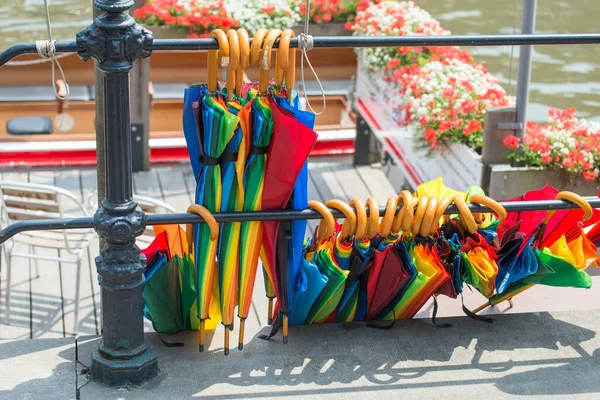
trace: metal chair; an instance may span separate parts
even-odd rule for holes
[[[74,308],[74,320],[73,331],[75,335],[78,331],[81,269],[81,263],[84,252],[89,248],[90,242],[95,236],[95,232],[91,229],[82,229],[78,230],[60,230],[24,232],[7,241],[0,250],[4,251],[7,263],[6,316],[6,322],[9,323],[10,309],[11,279],[12,259],[16,257],[35,261],[36,275],[39,276],[39,260],[58,262],[63,320],[63,335],[64,333],[64,300],[62,282],[62,263],[76,264],[76,274]],[[25,220],[40,219],[65,218],[89,215],[88,211],[77,196],[66,190],[54,186],[28,183],[0,181],[0,227],[4,227],[13,222]],[[58,249],[58,256],[53,256],[37,254],[37,250],[44,249]],[[29,247],[29,252],[18,251],[21,246]],[[76,215],[70,212],[66,214],[64,210],[76,210]]]
[[[134,199],[138,204],[139,207],[147,214],[170,213],[176,213],[175,209],[169,205],[159,200],[150,197],[133,194]],[[145,230],[141,236],[135,240],[139,247],[143,247],[149,245],[155,238],[154,232],[152,227],[150,227]],[[88,196],[88,208],[91,213],[95,213],[98,206],[97,197],[97,192],[95,191]]]

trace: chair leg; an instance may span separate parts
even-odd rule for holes
[[[40,277],[39,266],[39,260],[36,258],[34,258],[35,272],[35,279],[37,279]],[[35,246],[30,246],[30,250],[34,255],[38,255],[37,254]]]
[[[77,270],[76,271],[75,293],[74,308],[74,316],[73,335],[76,336],[78,332],[78,321],[79,311],[80,289],[81,267],[81,259],[79,259],[76,265]]]
[[[64,304],[64,291],[63,287],[62,270],[62,262],[58,262],[59,279],[59,283],[61,302],[61,315],[62,327],[63,337],[66,337],[65,319]],[[58,249],[58,253],[59,259],[61,256],[61,251],[62,250]]]
[[[89,249],[89,247],[87,250],[88,256],[90,283],[91,292],[92,296],[93,310],[94,320],[96,335],[99,335],[98,316],[97,307],[95,299],[94,278],[92,260],[91,253]]]
[[[11,256],[9,252],[5,252],[6,258],[6,268],[7,272],[6,289],[6,311],[5,322],[8,326],[10,323],[10,305],[11,283]]]

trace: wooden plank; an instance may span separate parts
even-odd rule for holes
[[[363,183],[365,184],[372,196],[376,198],[380,205],[384,205],[389,197],[397,195],[397,193],[380,168],[369,166],[359,166],[355,168]]]
[[[133,177],[134,189],[134,194],[141,195],[153,198],[162,201],[164,201],[162,190],[160,186],[156,169],[148,171],[144,171],[135,173]]]
[[[346,199],[358,198],[364,201],[371,197],[371,193],[353,166],[351,159],[344,158],[344,160],[337,163],[330,163],[330,167],[333,173],[346,195]]]
[[[332,199],[339,199],[343,201],[349,201],[345,192],[336,177],[334,172],[331,167],[329,161],[322,161],[320,160],[309,165],[310,176],[321,198],[325,201]]]
[[[189,194],[185,182],[184,170],[189,168],[189,166],[168,166],[155,168],[158,178],[159,185],[162,189],[162,200],[174,208],[179,212],[185,212],[191,203]]]
[[[195,201],[196,180],[193,174],[193,171],[190,163],[182,164],[183,170],[183,182],[187,192],[190,204],[194,203]]]

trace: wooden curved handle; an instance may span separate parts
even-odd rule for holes
[[[290,55],[290,42],[291,38],[295,36],[294,30],[289,29],[283,30],[280,40],[279,47],[277,51],[276,79],[276,86],[282,86],[284,81],[285,76],[289,67]],[[286,84],[287,87],[287,81]]]
[[[226,72],[226,81],[227,95],[228,99],[232,99],[235,90],[236,84],[236,70],[238,70],[240,62],[240,55],[241,51],[240,46],[239,37],[236,31],[231,28],[227,33],[228,42],[229,42],[230,57],[230,61],[227,67]]]
[[[444,196],[439,202],[433,219],[430,228],[429,234],[434,234],[438,228],[439,222],[446,210],[452,202],[452,198],[448,196]]]
[[[335,209],[342,212],[345,216],[345,220],[342,228],[341,235],[342,239],[346,239],[354,233],[356,229],[357,218],[355,212],[351,209],[349,205],[337,199],[333,199],[326,202],[325,205],[331,209]]]
[[[393,222],[396,214],[396,210],[398,201],[396,197],[389,197],[386,206],[386,210],[384,215],[379,226],[379,233],[381,237],[385,238],[390,234]]]
[[[209,93],[215,93],[218,88],[218,78],[219,56],[220,52],[221,64],[226,60],[229,64],[229,43],[226,35],[222,29],[216,29],[211,32],[210,36],[218,41],[219,50],[209,50],[207,58],[208,80],[207,84]]]
[[[238,40],[240,48],[240,60],[239,65],[236,71],[235,84],[236,93],[238,96],[242,96],[242,89],[244,81],[244,71],[248,68],[250,61],[250,50],[249,35],[245,29],[239,29],[237,32],[238,36]]]
[[[454,196],[454,202],[459,210],[460,219],[464,225],[471,234],[477,232],[477,226],[473,216],[466,203],[462,196]]]
[[[251,66],[257,66],[259,61],[264,39],[269,32],[267,29],[261,28],[255,34],[252,40],[250,52],[250,57],[249,62]]]
[[[439,200],[437,197],[433,196],[429,200],[420,228],[419,234],[422,236],[427,236],[430,234],[433,222],[438,208]]]
[[[585,213],[583,220],[589,220],[593,215],[593,209],[589,203],[582,197],[572,192],[566,191],[562,191],[557,194],[556,199],[568,201],[573,203],[579,206]]]
[[[335,228],[335,219],[333,215],[329,209],[322,203],[318,201],[314,200],[308,200],[308,206],[309,208],[318,212],[325,218],[319,223],[317,234],[317,239],[320,241],[334,234]]]
[[[379,204],[373,196],[367,199],[367,204],[369,208],[369,217],[368,222],[367,236],[370,240],[375,237],[378,231],[380,214],[379,209]]]
[[[417,235],[420,231],[422,222],[424,217],[427,210],[427,206],[429,201],[429,197],[425,195],[419,198],[416,211],[414,217],[413,222],[411,226],[411,232],[413,236]]]
[[[65,83],[63,80],[59,79],[60,80],[56,80],[57,98],[56,97],[57,103],[57,114],[59,115],[63,113],[66,105],[67,88]]]
[[[264,94],[268,91],[269,73],[271,65],[271,51],[273,47],[275,41],[281,36],[282,32],[280,29],[272,29],[268,34],[263,43],[262,50],[261,48],[260,63],[259,88],[259,93]]]
[[[356,212],[356,229],[354,233],[356,239],[360,240],[365,238],[367,232],[368,224],[366,210],[364,202],[360,199],[354,198],[350,201],[349,205],[355,208]]]
[[[494,211],[499,217],[500,221],[504,220],[507,216],[507,212],[504,207],[494,200],[484,195],[479,194],[475,194],[470,197],[470,202],[486,206]]]
[[[391,228],[393,233],[398,233],[402,229],[403,232],[409,232],[412,227],[414,216],[414,200],[412,195],[408,190],[404,190],[400,192],[397,198],[398,204],[402,206],[401,210],[395,217]]]
[[[210,230],[210,240],[213,241],[217,240],[219,235],[219,225],[214,216],[209,210],[202,206],[197,204],[193,204],[188,207],[187,213],[193,213],[201,216],[208,225]],[[192,254],[193,252],[193,245],[194,241],[193,236],[193,224],[187,224],[186,231],[186,235],[188,243],[189,253]]]

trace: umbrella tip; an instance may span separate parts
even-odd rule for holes
[[[238,346],[238,350],[241,350],[239,351],[243,350],[243,343],[239,343]]]
[[[225,348],[224,351],[224,355],[227,356],[229,355],[229,348]]]
[[[199,347],[199,352],[204,352],[204,344],[200,344]]]

